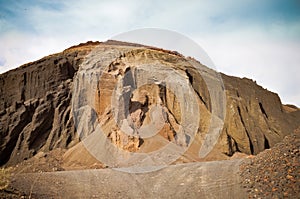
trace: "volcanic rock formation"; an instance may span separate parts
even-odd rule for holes
[[[185,58],[179,53],[146,46],[115,41],[102,42],[90,42],[69,48],[60,53],[51,55],[0,75],[0,165],[14,165],[35,155],[40,152],[47,152],[57,148],[69,149],[66,153],[66,160],[71,162],[76,160],[76,150],[84,151],[84,145],[81,141],[90,135],[99,123],[104,134],[113,146],[129,152],[150,153],[170,143],[177,147],[185,149],[178,161],[185,162],[218,159],[226,159],[237,152],[248,154],[256,154],[275,145],[300,125],[300,111],[297,107],[282,105],[279,96],[263,88],[250,79],[233,77],[218,73],[204,66],[193,58]],[[88,123],[84,123],[77,118],[86,119]],[[189,123],[196,123],[198,126],[188,126]],[[218,139],[216,143],[209,142],[214,138]],[[157,134],[152,134],[151,128]],[[196,130],[194,134],[189,129]],[[215,132],[220,126],[224,127]],[[86,115],[81,118],[82,112]]]

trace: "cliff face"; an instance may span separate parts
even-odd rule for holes
[[[70,103],[72,95],[72,80],[75,73],[78,69],[78,67],[83,58],[92,48],[96,44],[88,43],[77,48],[69,49],[61,53],[48,56],[41,59],[35,62],[26,64],[18,68],[0,75],[0,149],[0,164],[15,164],[33,156],[39,151],[47,151],[57,147],[65,148],[76,142],[76,138],[71,111]]]
[[[278,95],[267,90],[258,85],[253,81],[245,78],[241,79],[236,77],[230,77],[222,74],[222,78],[226,87],[227,99],[226,119],[223,131],[228,137],[229,149],[230,154],[234,153],[236,150],[248,154],[257,154],[265,149],[272,147],[278,142],[282,140],[286,135],[293,132],[300,124],[300,112],[298,108],[294,107],[290,109],[287,105],[282,105]]]
[[[214,80],[218,74],[192,59],[187,59],[177,53],[144,46],[113,41],[103,43],[88,43],[73,47],[62,52],[41,59],[0,75],[0,165],[13,165],[31,157],[41,151],[48,151],[58,148],[72,148],[73,153],[78,146],[79,138],[75,131],[85,127],[76,124],[76,130],[73,115],[74,107],[76,115],[76,105],[84,105],[84,101],[74,101],[74,95],[79,99],[83,96],[88,96],[94,106],[96,118],[92,117],[93,123],[100,123],[104,133],[114,146],[128,151],[149,153],[163,146],[167,141],[179,146],[190,145],[188,149],[183,156],[183,161],[189,161],[202,160],[198,156],[201,145],[205,144],[205,137],[210,131],[209,127],[211,123],[220,119],[214,117],[213,110],[217,109],[221,111],[219,117],[226,116],[225,120],[216,144],[205,159],[212,159],[225,158],[239,152],[250,154],[256,154],[274,145],[299,126],[300,122],[300,109],[293,107],[283,106],[277,94],[271,92],[264,89],[251,80],[221,75],[225,89],[226,98],[223,111],[210,97],[223,98],[219,93],[213,93],[207,82]],[[91,57],[90,52],[98,48],[99,59],[97,64],[105,67],[100,76],[94,76],[94,79],[87,79],[87,74],[96,74],[99,68],[87,68],[86,60]],[[187,121],[193,121],[199,117],[199,126],[192,143],[188,143],[191,135],[182,129],[186,129]],[[157,126],[161,127],[157,131],[159,136],[154,144],[149,137],[140,135],[150,133],[142,130],[144,126],[151,130]],[[184,87],[181,94],[175,93],[171,79],[175,79]],[[154,82],[142,83],[153,76],[168,80],[172,83]],[[204,71],[200,76],[188,63],[195,63]],[[116,97],[115,107],[128,107],[124,109],[114,110],[111,105],[112,96]],[[141,131],[133,131],[131,135],[125,134],[126,125]],[[94,90],[87,89],[86,85],[90,80],[95,80]],[[198,110],[201,116],[196,116],[190,112]],[[187,101],[193,105],[181,108]],[[161,118],[156,123],[152,123],[153,118]],[[124,123],[130,117],[131,124]],[[196,100],[188,97],[196,95]],[[117,121],[123,121],[123,127]],[[221,90],[223,85],[216,85]],[[72,153],[67,158],[72,160]],[[83,140],[86,135],[80,135]]]

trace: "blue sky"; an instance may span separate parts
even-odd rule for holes
[[[207,53],[215,64],[218,70],[227,74],[255,79],[262,86],[279,94],[284,103],[300,104],[300,0],[246,0],[242,1],[234,0],[204,1],[206,0],[174,1],[169,0],[161,1],[152,1],[134,0],[124,1],[70,0],[54,1],[36,0],[0,0],[0,73],[16,67],[27,62],[36,60],[49,54],[59,52],[73,45],[90,40],[106,40],[122,32],[140,28],[151,27],[173,30],[187,36],[199,44]]]

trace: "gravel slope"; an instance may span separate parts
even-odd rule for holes
[[[249,198],[300,198],[300,129],[294,132],[294,133],[285,137],[283,141],[275,145],[272,149],[266,150],[242,164],[241,169],[242,183],[248,194]]]

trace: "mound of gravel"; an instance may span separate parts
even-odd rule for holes
[[[244,162],[241,167],[242,185],[246,190],[249,195],[249,198],[300,198],[300,128],[292,134],[285,137],[283,141],[277,144],[273,147]]]

